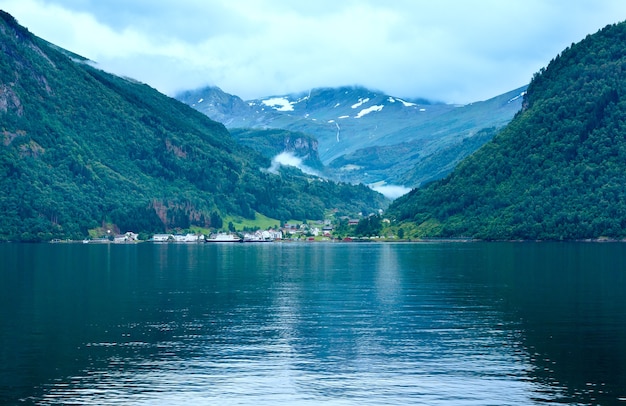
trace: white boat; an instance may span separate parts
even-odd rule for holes
[[[268,238],[257,236],[244,236],[243,241],[244,242],[272,242],[275,240],[273,239],[268,237]]]
[[[210,237],[205,239],[205,242],[212,243],[221,242],[219,243],[226,242],[241,242],[242,240],[241,238],[236,235],[224,233],[216,233],[218,234],[213,234],[209,236]]]

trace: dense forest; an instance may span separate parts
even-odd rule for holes
[[[146,85],[105,73],[83,58],[48,43],[32,34],[7,13],[0,11],[0,227],[0,240],[39,241],[55,238],[83,238],[89,230],[106,222],[115,224],[122,231],[157,232],[194,225],[210,227],[220,224],[223,216],[234,215],[252,218],[258,213],[277,219],[322,218],[326,210],[333,209],[348,213],[375,211],[386,205],[384,198],[366,187],[329,182],[306,175],[294,168],[284,168],[277,174],[266,171],[272,162],[255,151],[237,143],[222,124],[215,122],[184,104],[161,94]]]
[[[609,26],[566,49],[533,77],[526,94],[523,107],[510,124],[479,150],[460,164],[453,173],[444,179],[415,190],[394,202],[389,212],[415,237],[468,237],[486,239],[538,239],[561,240],[626,237],[626,22]]]

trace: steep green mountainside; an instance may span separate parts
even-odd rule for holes
[[[461,163],[453,173],[445,179],[416,190],[394,202],[389,211],[400,221],[413,228],[413,234],[421,236],[452,237],[464,236],[488,239],[555,239],[626,238],[626,116],[626,22],[608,26],[565,50],[532,78],[526,95],[523,109],[505,129],[479,150]]]
[[[319,158],[329,169],[324,173],[328,178],[350,182],[400,184],[414,187],[445,175],[464,157],[488,141],[495,131],[482,131],[486,129],[500,129],[510,121],[521,106],[523,87],[491,99],[462,106],[431,102],[423,99],[405,100],[361,87],[319,88],[308,92],[244,101],[240,98],[226,93],[214,87],[182,92],[177,98],[231,128],[282,129],[309,134],[317,139]]]
[[[143,84],[108,74],[95,68],[86,60],[56,47],[37,37],[21,26],[8,13],[0,11],[0,240],[44,240],[52,238],[83,238],[88,230],[110,221],[123,230],[154,232],[194,225],[209,227],[219,216],[236,215],[252,218],[258,212],[276,219],[321,218],[326,209],[335,208],[346,212],[373,211],[385,206],[384,198],[365,187],[337,184],[306,175],[292,168],[286,168],[275,174],[265,170],[271,166],[270,160],[235,141],[224,127],[184,104],[163,95]]]

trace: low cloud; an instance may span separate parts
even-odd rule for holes
[[[307,174],[317,176],[321,175],[315,171],[302,163],[302,159],[296,156],[291,152],[286,152],[286,151],[277,155],[272,159],[270,167],[262,170],[270,173],[277,174],[280,167],[283,166],[288,166],[295,167]],[[387,198],[393,200],[411,191],[411,189],[400,185],[384,184],[373,184],[368,187],[382,194]]]
[[[393,200],[397,198],[410,192],[412,189],[403,186],[397,185],[377,185],[375,186],[369,186],[374,190],[382,194],[386,197]]]
[[[299,169],[303,172],[310,175],[320,176],[317,172],[303,164],[302,159],[296,156],[291,152],[284,151],[273,158],[270,167],[266,169],[266,171],[274,174],[278,174],[278,169],[282,166],[290,166],[295,167]]]

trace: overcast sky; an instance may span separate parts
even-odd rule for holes
[[[399,97],[410,98],[422,97],[450,103],[467,103],[490,98],[528,83],[532,75],[566,47],[609,24],[626,20],[626,0],[306,0],[0,0],[0,9],[7,11],[36,35],[96,62],[105,70],[142,81],[169,95],[206,85],[213,85],[246,99],[304,91],[315,87],[362,85]]]

